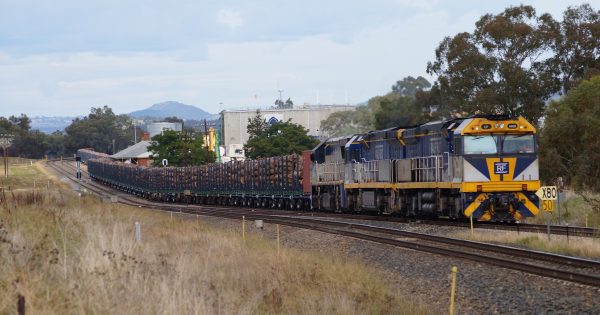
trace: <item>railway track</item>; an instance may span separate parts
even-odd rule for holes
[[[470,223],[466,220],[430,220],[403,218],[382,215],[382,216],[358,214],[335,213],[327,212],[318,212],[318,216],[348,219],[353,220],[363,220],[387,222],[407,223],[414,222],[431,225],[452,226],[470,228]],[[473,226],[477,229],[488,229],[538,233],[547,233],[547,225],[520,223],[477,222],[473,222]],[[579,236],[582,237],[600,237],[600,230],[594,228],[571,226],[551,225],[550,229],[550,233],[554,235]],[[273,214],[286,214],[298,216],[315,216],[315,211],[271,210]],[[75,171],[75,164],[67,164],[73,175]],[[88,174],[85,170],[81,169],[83,174]],[[265,208],[260,211],[268,211]]]
[[[358,239],[452,257],[466,259],[487,264],[520,271],[527,273],[596,287],[600,287],[600,262],[591,260],[491,244],[450,238],[350,222],[320,218],[309,218],[294,214],[286,215],[279,211],[271,211],[259,209],[240,209],[228,207],[188,205],[167,205],[163,203],[155,203],[128,195],[119,197],[121,203],[134,206],[142,206],[166,211],[206,215],[235,219],[240,219],[243,215],[249,220],[264,220],[265,222],[324,232],[325,233],[341,235]],[[114,195],[114,189],[91,182],[81,184],[87,189],[101,196]],[[61,173],[68,178],[75,181],[71,167],[60,163],[49,162],[48,166]]]

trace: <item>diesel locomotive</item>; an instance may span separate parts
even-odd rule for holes
[[[539,202],[535,192],[540,186],[538,161],[536,151],[536,129],[522,117],[512,118],[505,116],[476,116],[469,118],[455,119],[428,123],[407,128],[398,127],[324,141],[313,150],[312,203],[316,209],[337,210],[346,209],[350,211],[365,210],[397,214],[403,216],[438,217],[460,218],[473,216],[477,220],[512,221],[538,215]]]
[[[114,162],[105,156],[86,149],[79,150],[78,154],[88,165],[88,171],[93,179],[125,191],[154,200],[243,206],[318,210],[344,212],[377,212],[409,217],[436,217],[459,218],[471,217],[481,221],[513,221],[537,215],[539,210],[539,201],[534,192],[540,187],[535,127],[522,117],[510,117],[495,115],[453,119],[406,127],[397,127],[349,136],[326,139],[313,149],[302,154],[182,168],[178,167],[154,168]]]

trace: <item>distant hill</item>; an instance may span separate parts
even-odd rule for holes
[[[173,101],[168,101],[156,104],[146,109],[132,112],[128,116],[135,118],[162,118],[175,116],[187,120],[199,120],[208,119],[206,120],[216,119],[219,115],[211,114],[197,107]]]
[[[40,116],[31,117],[31,128],[39,130],[45,133],[51,133],[55,131],[62,131],[68,126],[69,126],[76,117],[54,117]]]

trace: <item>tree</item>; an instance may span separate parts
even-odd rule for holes
[[[205,146],[202,136],[196,137],[186,133],[170,130],[165,130],[160,134],[153,136],[147,150],[153,152],[153,166],[162,166],[162,160],[166,158],[170,166],[186,166],[201,165],[214,162],[216,158],[214,152],[208,150]]]
[[[462,33],[444,39],[436,50],[436,61],[428,63],[427,73],[438,76],[441,99],[454,114],[505,114],[513,116],[521,115],[533,122],[537,122],[543,112],[545,102],[560,89],[556,69],[551,61],[552,44],[556,34],[556,23],[549,14],[537,15],[534,7],[521,5],[517,7],[510,7],[497,15],[486,14],[480,18],[473,33]]]
[[[265,120],[260,113],[260,110],[257,110],[255,116],[251,118],[248,119],[247,131],[249,135],[250,138],[262,135],[263,132],[267,129],[268,125]]]
[[[382,96],[377,96],[373,97],[368,101],[367,105],[359,106],[354,110],[337,112],[333,113],[326,119],[321,122],[321,130],[329,136],[342,136],[363,133],[371,130],[399,126],[411,125],[432,118],[439,108],[438,98],[433,97],[439,95],[439,89],[433,90],[427,90],[431,85],[427,80],[420,76],[416,78],[409,76],[397,81],[392,88],[392,92]]]
[[[132,123],[130,118],[126,115],[115,115],[112,110],[107,105],[102,108],[92,108],[90,114],[82,119],[76,118],[65,130],[66,134],[65,139],[65,149],[69,152],[74,152],[80,148],[92,148],[97,151],[113,154],[124,148],[131,143],[132,136],[128,133],[130,133]],[[115,149],[113,151],[113,140]]]
[[[281,109],[289,109],[293,108],[293,102],[290,97],[285,102],[279,99],[275,100],[274,104],[276,105],[276,108]]]
[[[427,91],[418,90],[415,95],[415,105],[422,110],[423,114],[427,120],[437,120],[448,119],[456,115],[447,105],[449,104],[443,101],[440,89],[438,82],[435,82],[433,86]]]
[[[290,99],[292,98],[288,98],[285,103],[285,105],[284,103],[285,108],[291,108],[289,109],[293,108],[293,104],[294,105],[292,100]]]
[[[8,155],[17,156],[31,158],[40,158],[44,156],[49,146],[49,136],[37,130],[31,130],[31,120],[24,114],[22,114],[18,117],[13,115],[7,118],[3,117],[0,117],[0,134],[8,134],[12,135],[13,139],[12,145],[8,149]]]
[[[576,7],[569,7],[563,14],[563,19],[560,25],[555,25],[557,32],[554,41],[555,57],[551,60],[559,67],[561,75],[560,78],[563,91],[566,93],[582,79],[588,78],[594,75],[600,74],[600,11],[594,11],[589,4],[583,4]]]
[[[45,134],[38,130],[31,130],[29,131],[20,133],[15,137],[11,152],[16,155],[23,157],[30,158],[39,158],[43,157],[50,147],[50,136]]]
[[[10,116],[8,119],[11,123],[20,129],[20,131],[26,132],[29,131],[31,127],[30,128],[31,121],[26,114],[21,114],[20,117]]]
[[[546,112],[546,117],[540,138],[540,167],[542,178],[548,182],[552,182],[561,175],[577,190],[585,190],[600,191],[600,135],[600,76],[596,76],[588,80],[584,80],[576,87],[570,90],[565,97],[550,104]]]
[[[374,129],[373,114],[368,106],[358,106],[357,109],[335,112],[329,115],[327,119],[321,121],[320,128],[323,133],[332,137],[343,136],[367,132],[368,131]]]
[[[290,119],[286,122],[281,122],[268,126],[259,122],[260,114],[259,113],[249,122],[248,131],[250,137],[244,147],[247,157],[254,159],[256,158],[286,155],[295,153],[299,154],[303,151],[311,149],[318,144],[318,140],[316,140],[307,135],[308,131],[303,126],[292,123]]]
[[[392,92],[404,96],[415,97],[416,91],[423,91],[428,89],[431,87],[431,83],[427,80],[421,76],[416,77],[408,76],[396,82],[392,87]]]
[[[62,131],[56,131],[47,136],[48,148],[47,152],[44,154],[59,156],[64,154],[65,148],[64,142],[65,136]]]
[[[400,126],[411,126],[423,122],[424,118],[422,109],[417,106],[414,98],[407,96],[401,96],[397,94],[389,95],[381,100],[379,109],[375,111],[374,115],[375,121],[375,129],[383,129]]]

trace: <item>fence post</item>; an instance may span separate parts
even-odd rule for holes
[[[242,216],[242,236],[244,242],[246,240],[245,231],[245,216]]]
[[[451,295],[450,306],[449,310],[449,314],[452,315],[454,314],[454,306],[456,283],[457,266],[453,266],[451,270],[452,272],[452,276]]]
[[[280,254],[280,225],[278,224],[276,224],[276,231],[277,247],[277,254]]]
[[[549,242],[551,239],[551,233],[550,222],[551,220],[550,215],[547,215],[548,220],[547,221],[547,236]]]
[[[473,220],[473,216],[471,213],[470,218],[470,225],[471,235],[473,238],[474,234],[474,229]]]
[[[139,222],[135,222],[135,238],[136,242],[141,242],[141,226]]]
[[[20,294],[18,294],[17,310],[19,315],[25,315],[25,297]]]

